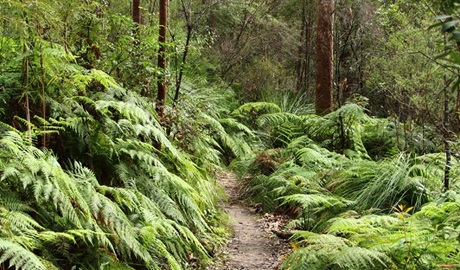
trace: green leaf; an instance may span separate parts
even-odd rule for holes
[[[456,28],[454,27],[458,24],[459,20],[453,20],[451,21],[445,22],[442,24],[442,28],[441,31],[444,33],[449,32],[451,32]]]
[[[452,39],[457,42],[460,42],[460,30],[457,29],[451,32],[452,36]]]
[[[448,15],[445,14],[437,16],[432,20],[441,20],[443,21],[447,19],[451,19],[452,17],[452,15]]]
[[[441,21],[439,22],[438,22],[429,26],[428,29],[429,30],[434,28],[438,28],[436,27],[443,25],[444,23],[445,22]]]

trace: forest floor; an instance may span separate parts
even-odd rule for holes
[[[290,251],[288,241],[277,238],[270,230],[279,230],[284,226],[286,219],[281,216],[276,216],[269,214],[262,215],[257,213],[257,209],[247,206],[239,199],[240,195],[240,187],[235,176],[231,173],[227,172],[223,172],[218,175],[218,180],[225,190],[228,200],[220,204],[229,216],[229,224],[233,229],[233,235],[222,252],[219,261],[213,264],[208,270],[266,270],[277,269]]]

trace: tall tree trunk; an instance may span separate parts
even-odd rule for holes
[[[134,27],[133,32],[135,39],[135,45],[138,45],[140,42],[140,26],[142,23],[141,12],[140,8],[141,2],[140,0],[133,0],[132,5],[132,19],[134,23]]]
[[[316,51],[317,49],[316,89],[315,95],[316,101],[316,113],[322,115],[331,112],[333,107],[333,100],[332,96],[333,88],[333,20],[334,0],[319,0],[318,5],[317,36]]]
[[[158,62],[158,66],[160,70],[160,74],[157,81],[158,91],[156,109],[158,116],[162,119],[164,115],[164,107],[166,99],[166,90],[167,92],[166,83],[166,72],[167,68],[166,53],[166,37],[167,33],[168,5],[168,0],[160,0],[159,3],[160,4],[159,15],[160,16],[159,21],[160,26],[159,29],[159,43]]]
[[[132,16],[133,22],[137,24],[138,25],[142,24],[141,14],[140,9],[141,1],[139,0],[133,0],[133,5]]]

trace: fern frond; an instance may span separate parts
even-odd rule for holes
[[[329,254],[325,249],[321,250],[317,250],[313,247],[305,247],[294,251],[283,263],[279,269],[286,270],[305,270],[306,265],[310,270],[325,270],[328,264],[326,259]]]
[[[338,267],[338,269],[386,269],[391,264],[391,260],[388,256],[383,253],[359,247],[350,247],[342,250],[333,256],[329,265],[332,266]]]
[[[326,157],[321,153],[311,148],[301,148],[296,154],[296,159],[303,164],[307,166],[310,164],[314,164],[316,165],[319,163],[327,167],[331,167],[333,163],[333,161],[332,161]]]
[[[21,199],[18,193],[13,192],[5,190],[0,190],[0,207],[5,208],[10,211],[19,212],[32,212],[34,209],[28,204]]]
[[[287,204],[296,204],[301,206],[306,209],[323,210],[329,208],[344,208],[355,203],[352,201],[346,200],[342,198],[331,195],[322,194],[319,193],[315,194],[296,194],[280,198],[283,200],[282,205]]]
[[[311,245],[319,247],[324,247],[328,249],[343,249],[348,248],[353,246],[352,242],[344,238],[335,236],[330,234],[317,234],[312,232],[306,231],[299,231],[292,236],[291,240],[295,240],[299,242],[302,246],[307,246]]]
[[[232,115],[239,116],[244,116],[251,113],[269,112],[270,113],[277,112],[281,112],[281,108],[277,105],[273,103],[265,102],[253,102],[251,103],[246,103],[239,107],[239,108],[232,112]]]
[[[21,269],[47,270],[47,269],[40,259],[32,252],[21,245],[17,243],[7,240],[9,239],[0,238],[0,264],[7,262],[10,267],[14,267],[17,269],[23,268]]]
[[[308,266],[308,269],[315,269],[319,270],[328,268],[334,255],[338,253],[339,251],[348,249],[352,247],[352,243],[346,239],[326,234],[317,234],[306,231],[301,231],[293,235],[293,240],[297,239],[301,245],[301,246],[296,249],[282,265],[280,269],[296,270],[305,269],[305,266]]]
[[[35,233],[39,230],[45,229],[34,219],[32,217],[21,211],[9,211],[4,208],[0,205],[0,224],[2,227],[0,231],[4,235],[11,235],[9,234],[21,235]]]
[[[293,235],[292,240],[296,240],[301,247],[293,252],[289,258],[282,264],[282,269],[303,269],[306,265],[310,269],[383,269],[391,264],[391,260],[388,256],[381,252],[373,250],[355,246],[355,244],[347,239],[327,234],[317,234],[306,231],[300,231]]]
[[[250,129],[250,128],[243,124],[237,121],[236,119],[232,118],[222,118],[224,119],[219,119],[219,122],[224,126],[233,130],[236,130],[242,132],[246,135],[253,139],[256,137],[253,130]]]
[[[328,221],[332,223],[328,229],[328,233],[337,234],[343,234],[347,237],[351,237],[355,234],[379,233],[380,231],[379,229],[372,226],[361,219],[349,218],[335,218]]]
[[[269,125],[274,126],[280,126],[286,122],[290,122],[299,127],[297,128],[301,128],[301,118],[295,114],[293,114],[285,112],[274,112],[276,113],[271,113],[260,115],[257,119],[259,126]]]

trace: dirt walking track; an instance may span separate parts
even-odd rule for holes
[[[255,214],[255,210],[243,205],[238,199],[239,192],[237,180],[233,174],[227,172],[223,172],[218,175],[218,180],[225,190],[228,197],[228,201],[222,203],[222,206],[230,217],[230,224],[233,228],[234,232],[234,236],[230,239],[228,244],[221,257],[221,261],[207,270],[259,270],[278,269],[283,259],[283,256],[288,248],[288,244],[274,236],[267,227],[267,222],[263,216]]]

